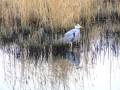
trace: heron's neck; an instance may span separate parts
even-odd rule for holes
[[[75,28],[76,30],[80,30],[80,28]]]

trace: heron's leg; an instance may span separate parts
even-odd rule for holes
[[[71,41],[70,46],[70,51],[74,50],[73,49],[73,43]]]

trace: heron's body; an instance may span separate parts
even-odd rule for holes
[[[77,42],[80,38],[80,29],[78,28],[74,28],[76,29],[73,29],[64,34],[63,41],[64,42],[68,43]]]
[[[82,28],[82,26],[81,26],[78,24],[77,24],[74,29],[72,29],[64,34],[64,37],[60,38],[62,39],[59,39],[57,43],[71,44],[71,47],[73,42],[78,42],[80,38],[80,28]]]

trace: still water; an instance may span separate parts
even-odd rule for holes
[[[120,50],[119,45],[120,47],[119,35],[115,33],[109,32],[111,33],[105,32],[96,35],[92,34],[92,36],[89,40],[89,42],[83,40],[82,45],[81,43],[79,47],[74,47],[73,50],[68,50],[70,49],[65,50],[61,49],[56,49],[48,54],[44,53],[37,53],[37,54],[33,52],[30,55],[31,51],[26,49],[22,49],[16,44],[11,44],[3,46],[0,47],[0,90],[120,90],[120,53],[119,55]]]

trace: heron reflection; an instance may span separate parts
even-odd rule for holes
[[[66,52],[65,57],[71,64],[78,65],[80,64],[80,55],[77,54],[77,53],[69,51],[70,52]]]

